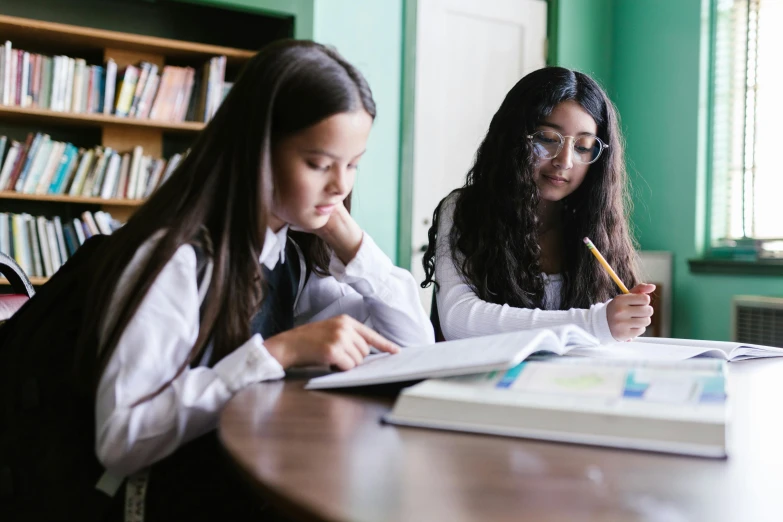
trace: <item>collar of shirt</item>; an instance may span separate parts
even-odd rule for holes
[[[276,233],[269,228],[267,228],[262,252],[260,256],[259,261],[270,270],[273,270],[279,261],[281,264],[285,262],[285,248],[287,240],[288,225],[285,225]]]

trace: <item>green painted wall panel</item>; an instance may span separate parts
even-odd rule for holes
[[[673,336],[727,340],[730,334],[730,309],[732,296],[739,294],[783,296],[783,279],[779,277],[696,275],[689,273],[687,259],[700,255],[704,237],[706,170],[704,151],[706,134],[707,41],[704,37],[709,22],[705,17],[707,0],[658,0],[654,3],[634,0],[615,0],[613,18],[612,83],[615,102],[619,110],[626,135],[628,164],[631,174],[635,204],[633,219],[642,249],[667,250],[674,252]]]
[[[557,20],[557,52],[556,63],[561,66],[575,69],[590,75],[611,92],[612,64],[613,8],[614,0],[557,0],[556,14]]]
[[[394,260],[397,254],[398,197],[400,165],[400,122],[403,0],[367,1],[359,9],[354,0],[317,0],[315,4],[314,40],[333,46],[365,75],[371,87],[377,106],[377,115],[367,146],[367,152],[361,163],[355,187],[352,212],[361,226],[369,233],[380,247]]]

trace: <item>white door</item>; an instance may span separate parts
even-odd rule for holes
[[[509,90],[524,75],[545,65],[546,39],[546,0],[418,0],[417,20],[414,134],[412,246],[411,270],[418,283],[424,280],[424,272],[421,263],[433,212],[439,201],[455,188],[463,185],[477,148],[486,133],[491,119]],[[421,291],[422,303],[426,310],[430,310],[431,288]]]

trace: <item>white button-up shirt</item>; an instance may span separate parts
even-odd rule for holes
[[[121,337],[100,380],[96,401],[96,452],[103,465],[114,474],[125,475],[151,464],[174,452],[178,447],[215,427],[220,410],[235,393],[251,383],[284,377],[284,370],[265,348],[263,338],[257,334],[211,367],[188,368],[158,395],[139,404],[134,404],[173,378],[190,353],[199,332],[199,306],[195,250],[189,245],[182,245],[156,278]],[[382,335],[401,346],[429,344],[434,342],[433,328],[420,304],[415,281],[409,272],[395,266],[365,232],[358,254],[346,265],[332,255],[329,277],[311,273],[297,301],[294,312],[296,325],[345,314],[369,325]],[[142,245],[121,277],[109,311],[107,325],[116,314],[121,298],[128,291],[159,239],[159,234]],[[277,233],[267,230],[260,262],[271,269],[284,260],[287,226]]]
[[[584,329],[596,337],[603,343],[616,343],[610,332],[607,318],[606,303],[595,303],[588,309],[559,310],[561,301],[562,277],[558,274],[544,276],[545,290],[544,305],[547,310],[518,308],[484,301],[479,298],[458,270],[452,258],[449,237],[453,224],[453,217],[456,195],[450,195],[442,206],[437,234],[435,264],[435,281],[439,284],[436,296],[441,329],[446,340],[450,340],[529,329],[553,327],[566,324],[574,324]]]

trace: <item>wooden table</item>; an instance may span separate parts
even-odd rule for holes
[[[231,456],[264,497],[296,520],[351,521],[608,521],[783,521],[783,360],[757,360],[730,364],[730,458],[722,461],[518,439],[389,426],[378,422],[395,397],[382,389],[374,389],[374,394],[306,392],[303,377],[252,386],[231,399],[220,420],[220,437]]]

